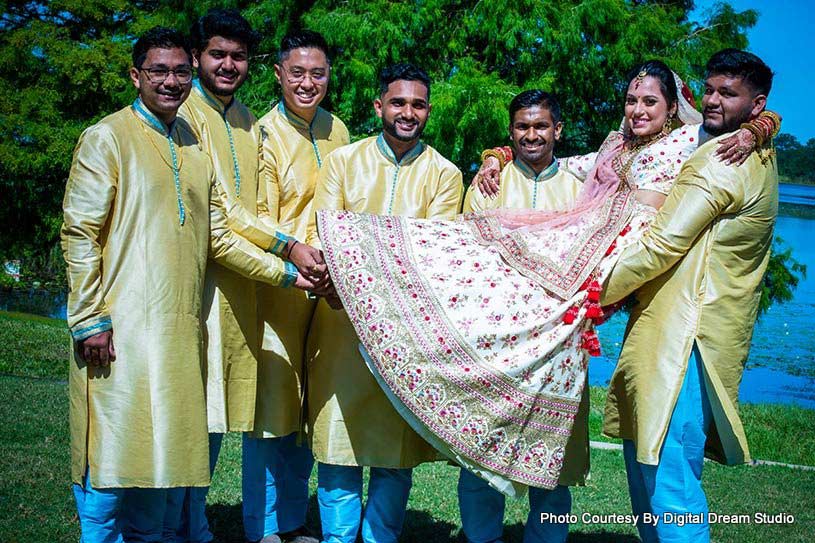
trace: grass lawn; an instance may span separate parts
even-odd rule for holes
[[[77,542],[79,531],[69,480],[69,441],[67,419],[67,388],[64,382],[68,346],[62,322],[0,313],[0,365],[0,399],[0,430],[4,437],[0,450],[0,542]],[[795,517],[793,524],[714,524],[713,541],[725,543],[809,542],[815,532],[815,514],[811,496],[815,483],[815,472],[765,466],[724,467],[707,462],[704,479],[712,512],[724,514],[789,513]],[[579,519],[572,527],[569,542],[604,542],[617,543],[638,541],[634,527],[624,525],[584,522],[581,516],[630,512],[622,456],[620,451],[592,450],[592,477],[586,487],[573,489],[573,512]],[[436,543],[458,541],[459,527],[456,493],[457,468],[441,463],[423,465],[416,469],[402,541]],[[815,466],[815,411],[784,406],[744,405],[742,411],[753,454],[757,458]],[[226,437],[210,494],[208,513],[218,542],[243,542],[240,505],[240,437],[232,433]],[[505,542],[521,542],[527,511],[525,501],[507,500]],[[592,388],[591,438],[598,441],[605,390]],[[318,530],[313,476],[310,525]]]

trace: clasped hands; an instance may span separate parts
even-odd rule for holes
[[[327,268],[322,251],[304,243],[294,240],[290,240],[284,253],[289,261],[297,267],[299,274],[293,286],[308,291],[318,296],[325,298],[330,307],[334,309],[342,309],[342,304],[337,294]]]

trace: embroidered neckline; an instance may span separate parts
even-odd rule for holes
[[[176,192],[179,218],[179,225],[184,226],[186,212],[182,197],[180,182],[180,170],[181,160],[180,153],[176,152],[175,145],[172,134],[176,124],[175,120],[168,126],[146,108],[140,98],[137,98],[132,105],[133,110],[138,118],[152,128],[160,132],[167,139],[171,158],[171,164],[169,164],[172,170]],[[148,139],[165,162],[166,160],[148,134]]]

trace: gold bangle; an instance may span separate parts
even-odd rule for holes
[[[488,149],[481,152],[481,157],[482,165],[484,161],[485,162],[488,157],[493,157],[497,159],[499,163],[499,169],[501,170],[504,168],[505,164],[503,153],[494,149]]]
[[[763,138],[763,134],[761,132],[757,127],[750,123],[744,123],[740,125],[740,128],[745,129],[752,133],[756,139],[754,146],[757,149],[763,146],[764,142]]]
[[[773,111],[768,110],[764,110],[759,116],[769,120],[773,123],[771,138],[775,138],[780,131],[781,124],[782,120],[780,116]]]

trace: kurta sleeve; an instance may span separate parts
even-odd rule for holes
[[[280,257],[288,242],[296,238],[278,229],[280,206],[280,190],[277,159],[274,152],[269,143],[269,139],[264,128],[261,125],[260,130],[258,155],[259,164],[258,173],[259,177],[258,184],[258,219],[270,229],[274,231],[274,241],[270,250]]]
[[[67,320],[74,340],[82,340],[112,328],[110,315],[104,299],[102,276],[102,232],[108,220],[117,190],[119,172],[116,145],[112,135],[106,127],[97,125],[86,130],[80,138],[75,151],[63,202],[63,224],[61,230],[61,244],[67,267],[68,289]]]
[[[482,211],[494,207],[489,205],[490,201],[478,188],[476,184],[471,184],[467,190],[463,205],[462,212],[465,213]]]
[[[298,272],[294,265],[264,251],[254,244],[230,229],[224,202],[225,198],[222,191],[217,183],[213,183],[210,201],[210,257],[220,264],[248,278],[277,286],[289,287],[293,284],[297,277]]]
[[[322,248],[317,231],[316,212],[325,209],[344,210],[344,202],[341,179],[341,162],[334,153],[327,155],[325,162],[318,175],[317,182],[307,229],[306,243],[317,248]]]
[[[455,218],[461,208],[463,188],[463,181],[461,172],[457,169],[452,168],[443,172],[440,177],[438,190],[428,206],[426,214],[426,218],[431,219],[442,219],[451,220]]]
[[[705,231],[718,216],[735,209],[743,199],[743,185],[739,183],[735,168],[723,166],[714,160],[700,170],[686,166],[647,233],[636,243],[626,249],[611,271],[601,297],[601,303],[605,305],[616,303],[646,283],[666,272],[688,252],[697,238]]]

